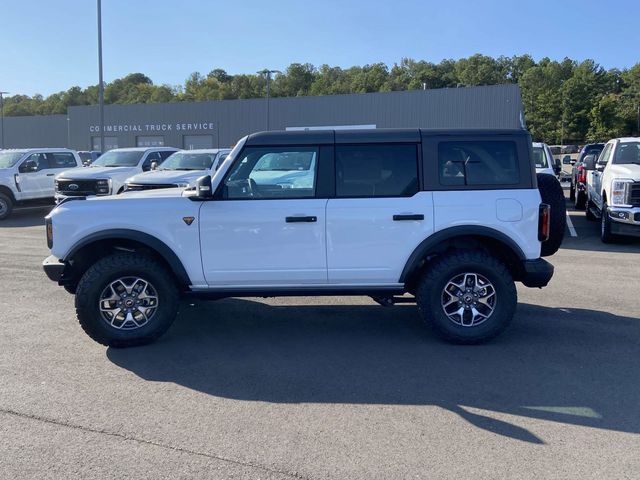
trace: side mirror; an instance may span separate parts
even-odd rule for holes
[[[92,163],[91,160],[86,160],[83,162],[83,166],[85,167],[89,167],[91,164]]]
[[[562,166],[559,159],[555,159],[553,168],[556,175],[558,175],[560,174],[562,170]]]
[[[571,160],[566,158],[562,160],[562,164],[566,164],[565,165],[571,164]]]
[[[596,163],[595,167],[596,171],[603,172],[606,166],[606,163]]]
[[[190,198],[196,200],[204,200],[209,199],[213,197],[212,187],[211,176],[207,175],[199,178],[196,182],[195,188],[196,192],[195,196]]]
[[[33,160],[26,160],[22,165],[20,170],[25,173],[32,172],[36,172],[38,171],[38,167],[37,163]]]
[[[586,170],[595,170],[596,166],[595,164],[595,160],[596,160],[594,155],[590,154],[591,155],[586,155],[583,160],[583,163]]]
[[[154,160],[154,161],[151,162],[151,167],[150,167],[152,171],[157,170],[158,168],[158,162]]]

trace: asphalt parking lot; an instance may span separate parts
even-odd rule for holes
[[[613,246],[600,243],[597,224],[587,222],[583,213],[569,212],[577,237],[568,236],[560,252],[550,259],[557,270],[550,286],[543,290],[520,288],[516,319],[509,331],[490,344],[471,347],[446,345],[421,328],[413,305],[382,308],[366,298],[235,299],[184,306],[172,329],[155,345],[127,350],[106,349],[90,340],[76,323],[72,297],[44,277],[40,264],[47,254],[42,219],[46,209],[20,211],[0,227],[0,478],[301,478],[305,479],[486,478],[640,478],[640,293],[640,241],[630,240]]]

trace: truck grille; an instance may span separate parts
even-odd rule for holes
[[[96,180],[72,180],[62,179],[55,182],[56,192],[68,196],[81,196],[96,195]]]
[[[636,182],[632,184],[631,185],[629,191],[629,204],[633,206],[640,206],[640,182]]]
[[[179,186],[175,184],[127,184],[126,191],[135,191],[154,190],[158,189],[175,188]]]

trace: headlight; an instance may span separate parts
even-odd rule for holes
[[[96,193],[100,195],[107,195],[111,193],[111,181],[107,179],[102,179],[104,180],[97,180],[96,185]]]
[[[633,180],[629,179],[615,179],[612,181],[611,196],[611,205],[620,206],[627,205],[628,193],[629,185],[633,183]]]

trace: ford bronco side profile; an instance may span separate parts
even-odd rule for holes
[[[88,335],[101,344],[122,347],[149,343],[164,333],[175,319],[182,295],[206,298],[335,295],[366,295],[383,305],[415,300],[422,318],[439,336],[454,343],[480,343],[500,334],[511,321],[517,304],[516,280],[529,287],[545,287],[553,275],[553,266],[542,258],[558,250],[565,226],[554,220],[554,206],[560,186],[553,176],[541,174],[537,178],[531,156],[531,136],[524,130],[404,130],[383,130],[279,132],[254,133],[240,140],[215,174],[198,179],[195,189],[163,189],[64,201],[46,217],[47,241],[52,254],[43,264],[46,275],[74,295],[78,320]]]

